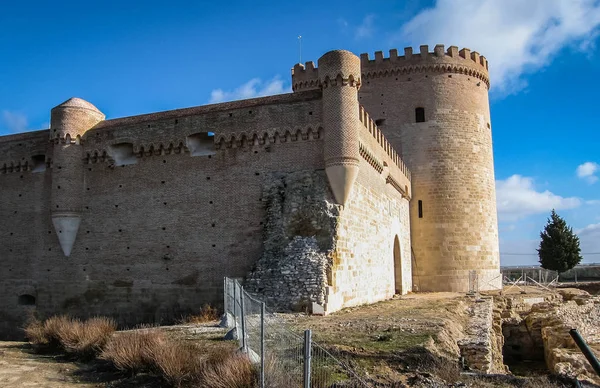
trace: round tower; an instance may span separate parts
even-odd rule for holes
[[[97,108],[88,102],[78,98],[71,98],[51,110],[50,140],[54,142],[52,177],[51,204],[51,213],[52,221],[62,249],[65,256],[69,256],[75,241],[81,218],[82,198],[84,190],[83,151],[81,140],[85,132],[106,118]]]
[[[360,86],[360,59],[351,52],[343,50],[335,50],[324,54],[318,61],[318,75],[323,94],[324,156],[328,180],[337,202],[344,205],[348,199],[353,185],[357,177],[359,168],[359,144],[358,140],[359,120],[358,90]]]
[[[475,52],[451,46],[446,52],[443,45],[437,45],[432,53],[423,45],[419,54],[413,54],[411,48],[405,49],[405,56],[398,56],[396,50],[391,50],[389,58],[384,58],[382,52],[377,52],[373,61],[366,55],[361,55],[362,87],[359,101],[376,121],[388,139],[399,152],[412,173],[412,199],[410,205],[414,284],[419,291],[460,291],[496,289],[501,288],[499,264],[498,231],[490,116],[488,96],[489,84],[487,59]]]

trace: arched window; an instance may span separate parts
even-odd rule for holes
[[[416,121],[417,123],[421,122],[425,122],[425,112],[424,108],[420,107],[419,107],[415,109],[415,113]]]
[[[35,305],[36,303],[36,299],[34,296],[27,294],[22,294],[24,295],[19,295],[18,300],[18,304],[21,305]]]

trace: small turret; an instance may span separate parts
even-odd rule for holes
[[[360,124],[359,115],[358,90],[360,86],[360,58],[348,51],[336,50],[324,54],[318,61],[318,74],[323,93],[324,156],[329,183],[337,202],[343,205],[347,202],[353,185],[357,177],[359,169],[359,128]]]
[[[84,188],[83,171],[83,154],[81,143],[85,132],[104,119],[104,115],[94,106],[88,102],[78,98],[72,98],[52,109],[51,118],[50,137],[54,144],[51,199],[52,221],[62,249],[65,256],[69,256],[72,250],[80,224],[81,217],[82,197]]]

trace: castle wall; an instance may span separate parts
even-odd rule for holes
[[[247,284],[278,308],[290,309],[310,302],[313,312],[331,312],[346,306],[375,302],[412,289],[410,218],[411,174],[392,144],[358,102],[358,89],[362,86],[360,59],[346,50],[331,51],[319,59],[319,70],[312,65],[294,67],[296,93],[108,120],[91,104],[75,97],[52,109],[50,130],[0,138],[0,257],[3,265],[0,274],[0,337],[12,334],[32,310],[43,316],[65,312],[76,316],[107,315],[115,317],[124,326],[143,322],[166,323],[207,303],[221,304],[223,277],[247,278]]]
[[[411,256],[410,251],[409,203],[407,198],[385,181],[385,175],[379,173],[366,160],[361,159],[358,177],[348,203],[340,212],[336,249],[333,255],[331,287],[327,290],[327,311],[335,311],[342,307],[354,306],[383,300],[391,297],[397,292],[404,294],[412,290]],[[399,262],[394,262],[394,243],[397,236],[400,252]],[[401,279],[396,287],[396,277]]]
[[[412,181],[411,224],[414,255],[414,281],[416,289],[426,291],[467,291],[469,286],[469,270],[478,271],[480,289],[495,289],[500,287],[498,237],[492,145],[488,95],[487,62],[477,54],[450,48],[445,52],[442,46],[436,46],[434,53],[429,53],[426,46],[422,46],[422,53],[397,57],[393,51],[390,58],[383,58],[381,53],[376,54],[375,60],[370,60],[364,55],[362,64],[363,84],[358,98],[373,119],[379,120],[380,128],[411,170]],[[416,123],[415,110],[418,106],[425,109],[425,122]],[[419,217],[419,200],[422,205],[422,218]]]
[[[262,189],[271,172],[323,169],[323,148],[319,132],[321,111],[319,93],[293,97],[269,98],[274,103],[253,106],[221,104],[221,110],[193,114],[189,111],[178,112],[178,118],[150,116],[148,120],[123,119],[103,122],[85,134],[83,141],[83,175],[81,224],[70,257],[64,257],[51,221],[52,167],[41,173],[8,171],[0,175],[0,223],[2,268],[0,281],[3,334],[23,320],[25,313],[34,308],[42,315],[66,312],[81,316],[100,314],[115,316],[122,324],[167,321],[207,303],[220,304],[223,276],[244,277],[261,255],[265,208],[261,201]],[[185,149],[186,136],[200,131],[214,132],[217,139],[224,138],[212,155],[192,156]],[[135,164],[116,166],[106,152],[110,144],[132,141],[138,154]],[[29,294],[36,298],[36,307],[18,305],[18,295]],[[243,131],[252,140],[254,133],[267,135],[256,142],[237,139]],[[40,143],[9,155],[26,157]],[[0,140],[0,148],[16,148],[10,137]]]

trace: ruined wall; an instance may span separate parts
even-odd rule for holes
[[[285,310],[329,313],[345,307],[375,302],[389,298],[396,293],[404,294],[412,289],[408,200],[385,180],[386,179],[364,159],[359,167],[359,174],[346,207],[336,205],[328,185],[324,171],[295,172],[287,174],[273,174],[269,185],[264,188],[263,201],[267,209],[263,255],[247,278],[245,285],[248,291],[261,295],[268,305]]]
[[[265,209],[261,197],[271,172],[324,169],[320,134],[320,93],[310,92],[135,117],[102,122],[86,133],[83,140],[84,184],[81,188],[81,224],[70,257],[63,254],[50,218],[51,205],[52,167],[40,172],[10,167],[41,152],[51,156],[53,146],[41,132],[0,138],[1,167],[0,182],[0,247],[1,333],[6,333],[17,326],[29,310],[35,309],[42,315],[65,312],[81,316],[99,314],[114,315],[121,323],[156,322],[174,318],[205,303],[220,303],[223,276],[244,277],[261,255]],[[214,131],[216,137],[214,150],[194,157],[187,146],[189,135]],[[112,145],[131,142],[135,163],[120,166],[110,154]],[[20,304],[19,295],[35,296],[35,306]]]
[[[276,173],[270,175],[268,184],[265,185],[262,200],[266,209],[266,218],[264,230],[264,247],[262,255],[246,279],[245,286],[247,291],[259,294],[269,307],[282,310],[303,311],[312,312],[312,301],[320,305],[325,305],[325,292],[328,285],[328,274],[331,270],[331,257],[336,244],[335,238],[338,226],[339,210],[332,197],[324,170],[292,172],[288,174]]]

